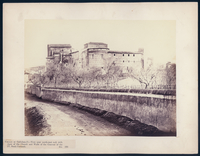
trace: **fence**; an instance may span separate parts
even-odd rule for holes
[[[121,86],[117,85],[106,85],[102,86],[98,85],[100,86],[94,85],[83,85],[79,88],[89,89],[158,89],[156,90],[163,89],[161,90],[165,89],[176,90],[176,85],[155,85],[147,86],[147,87],[144,85],[119,85]],[[80,87],[78,85],[74,84],[72,85],[58,84],[57,83],[56,88],[78,88]],[[45,86],[48,87],[55,87],[53,86]]]

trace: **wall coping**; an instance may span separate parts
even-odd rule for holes
[[[165,95],[149,94],[134,93],[130,93],[116,92],[109,92],[93,91],[88,91],[72,90],[57,89],[53,89],[41,88],[42,92],[44,90],[56,91],[69,92],[73,92],[88,93],[92,93],[103,94],[118,95],[125,95],[134,96],[147,97],[158,98],[163,99],[176,100],[176,96],[170,95]]]

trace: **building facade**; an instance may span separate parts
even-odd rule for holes
[[[104,43],[94,42],[89,42],[84,45],[84,50],[82,51],[80,57],[81,55],[82,68],[100,67],[102,68],[107,64],[108,64],[112,62],[117,66],[126,67],[131,67],[135,66],[144,68],[144,62],[143,55],[144,51],[143,49],[139,49],[139,50],[135,52],[119,51],[115,51],[109,50],[108,45]]]
[[[54,63],[53,62],[69,64],[69,63],[73,63],[75,58],[76,61],[78,59],[77,55],[78,51],[74,51],[73,53],[72,48],[70,44],[48,44],[47,47],[47,55],[46,68],[48,68],[50,64]]]
[[[125,67],[134,67],[143,68],[144,66],[144,61],[143,57],[144,51],[143,49],[139,49],[139,50],[134,52],[122,51],[114,51],[109,49],[107,44],[99,42],[91,42],[84,44],[84,49],[81,51],[72,51],[72,48],[70,44],[49,44],[47,47],[47,52],[48,50],[47,57],[47,68],[49,63],[52,63],[52,61],[55,61],[59,63],[65,63],[66,65],[69,63],[73,64],[79,68],[85,68],[89,69],[94,67],[103,68],[109,64],[112,63],[116,66]]]

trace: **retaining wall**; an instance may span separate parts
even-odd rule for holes
[[[154,126],[163,131],[167,132],[171,131],[176,132],[176,96],[166,96],[160,95],[144,94],[124,93],[96,92],[84,91],[70,90],[52,89],[48,89],[36,87],[35,94],[43,99],[58,102],[64,102],[62,101],[68,102],[81,104],[81,105],[108,111],[120,115],[126,116],[134,120],[134,119],[138,120],[143,123]],[[33,91],[26,91],[33,94]]]

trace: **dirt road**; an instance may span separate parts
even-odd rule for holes
[[[73,107],[60,104],[56,103],[43,101],[31,95],[27,94],[26,93],[25,100],[25,135],[28,136],[32,135],[45,136],[132,136],[131,132],[105,120],[104,119],[81,110],[79,110]]]

